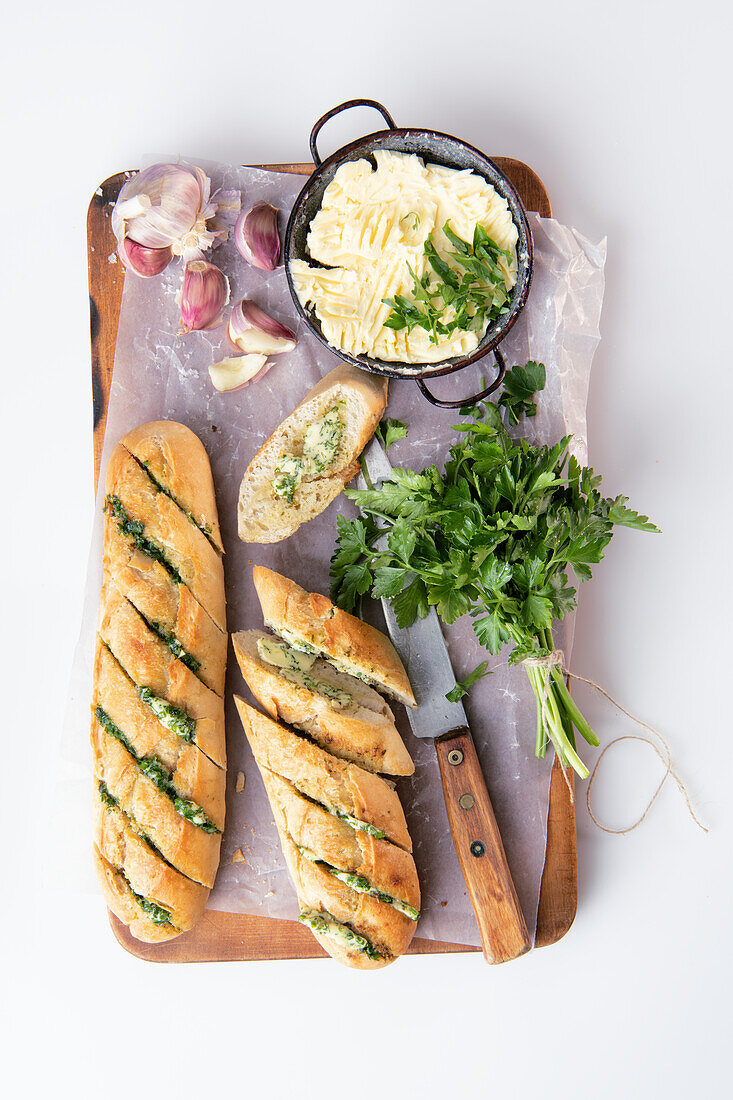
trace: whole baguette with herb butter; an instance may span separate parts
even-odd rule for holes
[[[95,661],[91,735],[95,777],[94,859],[100,886],[109,908],[143,942],[162,942],[192,928],[202,913],[218,867],[225,812],[226,757],[223,692],[227,641],[221,540],[208,456],[198,438],[184,425],[160,420],[132,430],[113,450],[106,470],[103,575]]]
[[[238,510],[238,534],[244,542],[273,543],[288,537],[303,524],[321,513],[356,475],[359,469],[358,458],[377,426],[387,404],[387,380],[364,372],[348,364],[341,364],[325,376],[276,430],[251,460],[241,483]]]
[[[402,809],[396,794],[384,780],[336,758],[255,710],[235,695],[239,713],[265,785],[300,906],[300,919],[332,957],[353,968],[376,969],[389,964],[405,951],[413,937],[419,915],[420,895],[418,879]]]

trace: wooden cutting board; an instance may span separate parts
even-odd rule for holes
[[[295,922],[207,910],[194,930],[164,944],[139,943],[113,914],[108,915],[115,938],[128,952],[144,960],[159,962],[195,962],[328,957],[308,930]],[[124,277],[122,264],[108,262],[116,247],[110,224],[110,210],[126,177],[123,172],[104,180],[93,196],[88,210],[87,233],[91,328],[94,471],[97,485],[114,362],[115,348]],[[575,808],[557,762],[552,773],[548,819],[546,855],[540,895],[535,946],[545,946],[557,942],[571,927],[577,908],[577,866]],[[519,161],[499,157],[494,160],[515,185],[527,209],[550,217],[552,208],[543,183],[531,168]],[[479,952],[481,948],[414,938],[408,953],[416,954]],[[258,165],[268,170],[309,175],[313,165],[305,164]]]

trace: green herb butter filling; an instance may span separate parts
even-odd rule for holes
[[[121,534],[131,539],[137,549],[162,565],[169,574],[174,582],[179,584],[183,582],[179,573],[167,559],[163,551],[144,535],[144,526],[142,522],[131,518],[118,497],[113,494],[108,494],[105,500],[104,511],[109,510],[118,522],[118,528]]]
[[[373,886],[365,876],[341,870],[320,859],[315,853],[308,849],[299,845],[298,849],[305,858],[317,865],[322,869],[357,892],[371,896],[382,902],[391,906],[411,920],[416,922],[419,918],[419,910],[405,902],[395,898]]]
[[[302,455],[282,454],[277,461],[271,485],[274,496],[285,501],[289,504],[293,503],[295,493],[304,479],[322,474],[331,468],[335,462],[344,432],[344,424],[339,413],[339,402],[326,412],[324,416],[311,423],[304,432]]]
[[[155,633],[166,645],[174,656],[178,659],[196,675],[201,667],[201,662],[187,652],[183,646],[173,634],[167,633],[159,623],[145,619],[145,617],[141,615],[153,633]]]
[[[296,649],[284,641],[280,642],[266,637],[262,637],[257,640],[257,650],[262,660],[278,669],[284,678],[330,700],[336,707],[343,708],[350,706],[353,701],[353,694],[314,676],[309,673],[316,658],[306,653],[305,649]]]
[[[95,710],[96,719],[109,735],[117,739],[135,759],[141,772],[154,783],[157,788],[171,800],[177,813],[182,817],[207,833],[221,833],[220,829],[213,824],[203,809],[194,802],[180,797],[171,781],[170,776],[158,758],[154,756],[139,756],[121,731],[102,708],[98,706]],[[108,798],[113,797],[107,792]]]
[[[298,917],[299,922],[309,927],[312,931],[320,933],[341,941],[343,945],[366,956],[371,959],[380,960],[385,957],[376,950],[368,940],[337,920],[328,913],[319,913],[313,910],[304,910]]]
[[[169,702],[156,696],[148,687],[135,685],[140,698],[153,712],[156,717],[166,729],[190,743],[194,741],[195,728],[196,724],[194,719],[188,715],[182,710]]]

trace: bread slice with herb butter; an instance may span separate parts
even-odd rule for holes
[[[359,471],[358,457],[373,434],[387,404],[387,380],[342,363],[325,376],[276,430],[254,456],[246,470],[241,484],[238,509],[238,534],[244,542],[273,543],[288,537],[303,524],[321,513]]]
[[[253,579],[266,625],[292,646],[322,657],[337,669],[374,686],[413,708],[417,705],[405,668],[389,638],[377,629],[335,606],[329,598],[319,593],[310,593],[285,576],[263,566],[254,566]]]
[[[253,630],[232,635],[234,650],[244,679],[260,704],[275,718],[280,718],[302,730],[321,746],[337,757],[351,761],[372,772],[404,776],[414,773],[414,764],[395,725],[391,709],[380,695],[362,681],[338,671],[316,656],[291,647],[286,641],[265,632]]]

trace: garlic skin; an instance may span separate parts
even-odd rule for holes
[[[180,295],[181,325],[179,335],[194,331],[207,330],[215,327],[221,323],[223,311],[229,300],[230,291],[228,279],[215,265],[203,260],[195,260],[187,263]]]
[[[169,264],[173,255],[170,247],[154,248],[148,248],[126,237],[119,245],[117,250],[121,261],[125,267],[130,269],[137,275],[144,278],[148,278],[160,274]]]
[[[267,314],[252,301],[242,300],[233,307],[227,326],[227,334],[232,344],[245,353],[263,353],[267,355],[275,355],[291,351],[296,347],[296,340],[294,334],[282,324]]]
[[[234,223],[241,207],[239,192],[220,191],[211,196],[211,179],[197,166],[180,164],[156,164],[138,173],[123,185],[112,213],[111,221],[121,259],[125,262],[123,255],[127,239],[149,249],[170,248],[172,256],[180,256],[185,261],[201,258],[205,250],[215,247],[228,237],[229,227]]]
[[[238,251],[248,263],[262,270],[273,271],[278,265],[280,253],[280,240],[277,223],[278,219],[278,211],[268,203],[259,203],[240,215],[235,226],[233,238]]]
[[[256,378],[266,373],[267,354],[248,354],[246,355],[227,358],[209,367],[210,378],[215,388],[221,392],[230,392],[244,387]]]

